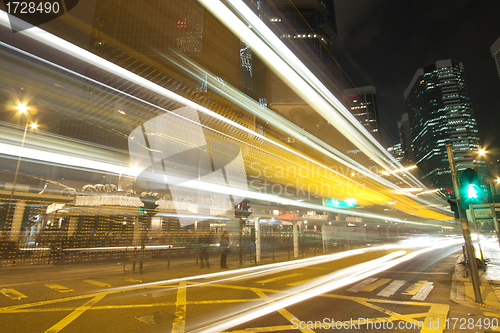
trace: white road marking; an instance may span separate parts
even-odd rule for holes
[[[397,290],[403,286],[406,282],[406,280],[394,280],[394,281],[381,291],[377,294],[377,296],[388,297],[392,296],[393,294],[397,292]]]

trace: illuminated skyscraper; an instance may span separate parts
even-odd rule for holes
[[[449,59],[439,61],[424,68],[418,69],[404,94],[408,110],[414,150],[417,164],[424,176],[441,189],[452,186],[450,171],[445,144],[452,143],[458,171],[470,168],[483,167],[477,159],[477,152],[480,146],[477,125],[465,81],[463,64]]]
[[[404,156],[403,153],[402,146],[401,148],[401,143],[399,143],[387,148],[387,150],[397,161],[402,161]]]

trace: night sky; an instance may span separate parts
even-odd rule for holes
[[[465,76],[477,121],[482,145],[491,148],[500,148],[500,82],[490,50],[491,46],[500,35],[500,1],[432,0],[409,1],[393,0],[335,0],[338,32],[337,49],[340,63],[356,85],[372,85],[376,86],[382,125],[384,144],[391,145],[399,142],[397,122],[406,111],[404,93],[417,69],[443,59],[450,59],[464,63]]]

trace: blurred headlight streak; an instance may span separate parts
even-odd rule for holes
[[[240,16],[241,20],[230,10],[218,0],[198,0],[201,4],[223,23],[236,35],[252,48],[253,52],[257,53],[270,68],[300,96],[320,114],[341,132],[368,156],[389,172],[393,172],[392,165],[399,166],[398,171],[404,167],[388,153],[338,100],[281,41],[241,0],[227,0],[234,11]],[[412,174],[406,174],[419,186],[424,186]]]
[[[156,93],[184,104],[247,133],[262,140],[324,168],[325,166],[283,145],[249,129],[191,101],[147,80],[95,55],[38,28],[32,28],[19,33],[51,47],[57,47],[58,52],[63,52],[116,75],[123,77],[136,84],[143,86]],[[358,124],[353,126],[328,103],[339,104],[337,100],[327,91],[321,93],[330,98],[329,102],[309,86],[305,84],[296,87],[297,90],[304,91],[306,100],[317,108],[318,112],[333,124],[339,127],[346,137],[362,148],[371,157],[386,169],[390,169],[387,163],[383,162],[384,154],[376,156],[371,153],[374,149],[374,142],[370,143],[367,137],[372,139],[368,132]],[[132,169],[88,160],[74,158],[64,163],[76,167],[82,166],[94,169],[135,176],[137,172]],[[32,149],[23,149],[22,153],[32,158],[55,163],[61,162],[62,155],[42,153]],[[274,58],[280,66],[277,71],[290,74],[291,81],[303,82],[294,71],[272,52],[269,57]],[[234,19],[237,26],[243,25],[248,37],[254,42],[268,50],[267,46],[244,25],[231,14],[228,18]],[[9,26],[7,15],[3,10],[0,14],[0,24],[8,28]],[[341,210],[344,214],[348,213],[353,215],[387,219],[387,217],[376,217],[372,214],[366,214]],[[425,215],[445,220],[447,217],[429,212]],[[275,196],[269,196],[276,202],[283,202],[283,199]],[[7,154],[12,154],[12,147],[6,147]],[[325,206],[313,205],[317,210],[320,206],[324,211]],[[303,68],[306,77],[312,75]],[[394,187],[392,183],[383,183],[387,186]],[[421,212],[420,207],[412,213]],[[325,89],[320,84],[316,89]],[[355,119],[349,113],[346,117]],[[374,191],[383,197],[387,195]],[[210,4],[220,4],[217,0]],[[346,163],[349,159],[344,159],[341,163]],[[304,66],[298,63],[298,69]],[[256,197],[255,193],[247,197]],[[291,51],[283,51],[285,55]],[[376,150],[380,149],[378,142]],[[358,165],[359,171],[364,172]],[[309,139],[304,136],[304,141]],[[323,110],[329,110],[326,114]],[[352,166],[357,167],[352,162]],[[407,207],[411,203],[407,202]],[[333,157],[330,153],[328,156]],[[222,6],[226,11],[226,7]]]
[[[421,254],[441,248],[459,244],[463,241],[454,239],[441,242],[435,246],[416,251],[406,255],[406,251],[398,251],[377,259],[340,270],[316,279],[299,287],[293,288],[288,295],[273,297],[268,304],[260,305],[256,305],[249,309],[245,309],[241,314],[238,313],[230,315],[227,319],[219,321],[209,326],[205,324],[203,328],[191,332],[202,332],[207,333],[224,331],[230,328],[269,314],[275,311],[317,296],[343,287],[364,279],[391,268],[399,264],[409,260]]]
[[[281,41],[241,0],[231,0],[227,1],[245,22],[241,20],[227,7],[217,0],[199,0],[199,2],[230,29],[236,35],[243,40],[265,61],[267,65],[301,97],[367,155],[390,172],[391,168],[383,159],[393,161],[392,157],[370,134],[355,118]],[[373,153],[378,150],[378,154]]]
[[[418,225],[441,226],[441,224],[425,223],[398,219],[388,216],[366,213],[344,209],[337,209],[309,203],[305,202],[299,202],[293,199],[289,199],[273,195],[258,193],[220,185],[189,180],[184,183],[180,186],[192,189],[201,189],[209,192],[223,194],[228,194],[278,203],[300,207],[309,208],[315,210],[320,210],[363,217],[371,218],[384,221],[389,219],[392,221]],[[68,155],[43,151],[39,150],[0,143],[0,150],[4,155],[18,156],[35,160],[81,168],[86,168],[114,173],[118,173],[123,175],[136,176],[137,170],[121,166],[75,157]],[[451,221],[448,223],[455,223]]]
[[[220,88],[220,84],[215,76],[207,72],[182,54],[177,53],[175,58],[181,58],[187,65],[182,64],[174,58],[160,52],[156,52],[170,61],[189,74],[196,77],[200,80],[206,78],[208,86],[218,93],[239,106],[255,115],[266,122],[274,124],[282,130],[302,143],[344,165],[362,175],[370,178],[386,186],[395,190],[400,190],[399,187],[385,178],[375,174],[367,168],[301,128],[293,123],[261,105],[256,101],[245,94],[226,83],[223,89]],[[417,198],[415,199],[423,204],[430,205],[433,203]],[[336,171],[321,165],[323,167],[333,173],[344,176]],[[403,178],[399,178],[404,182],[411,186],[409,181]],[[423,187],[423,185],[417,180],[414,185]],[[441,206],[437,207],[444,211],[449,211]],[[400,172],[405,170],[398,169]],[[315,164],[320,165],[316,161]]]

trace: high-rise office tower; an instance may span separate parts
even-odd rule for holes
[[[351,112],[358,120],[375,138],[379,140],[379,116],[376,92],[375,86],[366,86],[344,90],[346,100],[347,100],[348,108]]]
[[[398,143],[386,149],[397,161],[402,161],[404,157],[404,156],[401,143]]]
[[[494,58],[497,70],[500,79],[500,36],[493,44],[490,49],[492,57]]]
[[[405,164],[415,164],[415,156],[412,137],[411,132],[410,122],[409,120],[408,113],[402,114],[402,119],[398,123],[398,127],[401,146],[403,153],[403,157],[402,162]]]
[[[416,162],[419,168],[428,179],[441,189],[452,185],[445,144],[452,143],[458,171],[468,168],[482,167],[476,156],[480,146],[477,125],[465,81],[463,64],[449,59],[439,61],[426,67],[418,69],[404,94],[408,110]]]

